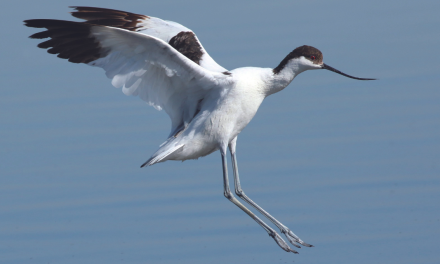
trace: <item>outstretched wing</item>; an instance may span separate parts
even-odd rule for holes
[[[39,44],[39,48],[49,48],[47,52],[75,63],[82,63],[103,68],[115,87],[122,87],[124,94],[138,96],[158,109],[164,109],[172,120],[172,126],[171,135],[184,128],[191,120],[197,112],[197,108],[210,90],[217,87],[222,87],[229,82],[227,74],[208,70],[202,67],[161,39],[125,29],[89,24],[90,23],[45,19],[25,20],[25,26],[48,29],[32,35],[31,38],[51,38]]]
[[[193,31],[175,22],[163,20],[158,18],[117,10],[102,8],[91,7],[73,6],[76,11],[70,13],[75,17],[86,20],[87,23],[92,24],[120,28],[156,37],[166,42],[181,53],[204,68],[212,71],[223,72],[228,71],[214,61],[205,50]]]

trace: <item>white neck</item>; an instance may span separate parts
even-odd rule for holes
[[[303,57],[298,58],[290,60],[284,67],[282,70],[277,73],[273,73],[272,79],[269,86],[267,88],[266,93],[266,97],[270,95],[278,92],[282,90],[289,85],[292,80],[299,74],[304,71],[310,69],[305,62],[306,59]]]

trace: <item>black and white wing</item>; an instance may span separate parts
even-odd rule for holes
[[[39,44],[39,48],[49,48],[47,53],[56,54],[60,57],[75,63],[82,63],[103,68],[115,87],[122,87],[124,94],[138,96],[159,110],[164,109],[170,117],[172,122],[171,136],[186,126],[196,114],[198,106],[208,92],[212,89],[226,86],[230,81],[229,74],[210,70],[204,68],[177,50],[168,43],[159,38],[126,29],[92,24],[87,22],[76,22],[46,19],[33,19],[24,21],[26,26],[38,28],[44,28],[48,30],[34,34],[29,37],[38,39],[51,38]]]
[[[74,6],[75,11],[71,13],[74,17],[86,20],[87,23],[92,24],[120,28],[152,36],[163,40],[184,55],[202,67],[211,71],[224,72],[228,71],[218,64],[211,58],[202,45],[193,31],[175,22],[163,20],[159,18],[136,14],[128,12],[103,8]]]

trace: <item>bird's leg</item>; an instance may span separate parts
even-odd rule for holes
[[[298,252],[290,248],[288,244],[280,237],[278,233],[259,218],[251,211],[247,208],[235,198],[230,190],[229,185],[228,176],[228,172],[226,156],[226,151],[221,151],[222,159],[223,170],[224,190],[224,196],[233,203],[246,213],[255,221],[268,232],[269,236],[271,236],[280,247],[287,252],[292,252],[297,254]]]
[[[236,138],[234,138],[229,145],[229,148],[231,153],[231,157],[234,176],[235,188],[235,193],[242,199],[257,210],[279,228],[281,232],[285,235],[292,244],[293,245],[299,248],[301,247],[297,243],[307,247],[313,247],[313,246],[303,241],[297,236],[287,227],[280,222],[272,216],[261,207],[253,201],[247,196],[245,194],[241,187],[238,170],[236,155]]]

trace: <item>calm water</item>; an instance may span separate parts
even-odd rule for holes
[[[2,17],[0,115],[0,263],[361,263],[440,263],[440,208],[440,32],[440,1],[371,1],[360,4],[344,1],[277,2],[262,1],[169,1],[56,1],[18,1],[2,3]],[[315,248],[301,249],[299,256],[283,252],[259,226],[223,197],[220,153],[216,153],[196,161],[168,162],[143,169],[138,168],[168,136],[170,123],[165,113],[156,111],[137,98],[123,96],[120,90],[113,88],[100,69],[67,63],[36,48],[38,41],[26,38],[37,30],[22,27],[22,20],[33,18],[69,19],[67,5],[83,5],[108,7],[146,14],[179,22],[194,30],[213,58],[228,69],[244,66],[275,67],[288,52],[303,44],[313,45],[322,51],[327,64],[355,76],[380,78],[373,82],[355,81],[327,71],[311,71],[302,74],[285,90],[266,99],[252,123],[241,133],[238,142],[238,158],[243,187],[247,194]]]

